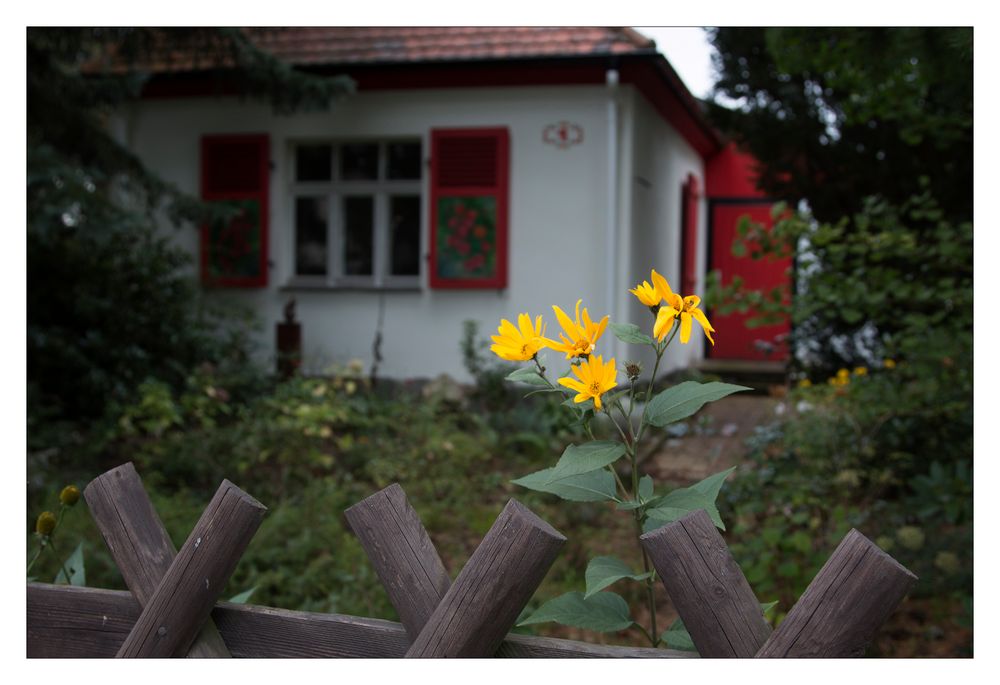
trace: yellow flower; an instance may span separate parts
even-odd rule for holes
[[[44,511],[38,517],[36,523],[36,531],[39,535],[46,536],[50,535],[56,527],[57,519],[53,513],[49,511]]]
[[[683,345],[689,341],[692,325],[692,318],[698,322],[712,345],[714,345],[714,341],[711,335],[715,330],[711,325],[705,315],[698,307],[700,303],[700,297],[693,295],[682,297],[671,292],[665,299],[665,304],[659,309],[654,327],[654,336],[661,341],[672,328],[673,322],[676,318],[680,318],[680,340]]]
[[[582,312],[582,323],[580,307],[583,300],[577,300],[575,311],[575,321],[570,319],[567,314],[557,306],[553,305],[554,312],[566,335],[558,334],[562,343],[549,339],[545,339],[545,344],[552,349],[566,354],[566,359],[588,355],[594,351],[597,341],[603,333],[608,323],[609,317],[605,316],[598,324],[592,321],[586,308]]]
[[[78,501],[80,497],[80,490],[74,485],[67,485],[60,493],[59,498],[61,503],[67,506],[74,506]]]
[[[807,378],[802,378],[798,383],[798,387],[803,388],[808,388],[812,386],[811,380]]]
[[[853,371],[854,375],[858,376],[862,376],[867,375],[868,371],[866,367],[856,367]]]
[[[645,280],[635,288],[628,291],[633,293],[641,303],[655,310],[663,299],[667,298],[673,294],[665,278],[653,269],[651,272],[651,278],[653,285]]]
[[[884,368],[888,369],[892,369],[896,367],[896,361],[890,358],[888,358],[883,361]]]
[[[543,337],[542,316],[538,316],[533,327],[530,316],[526,313],[521,313],[518,318],[519,328],[516,327],[507,320],[502,318],[498,331],[499,335],[491,336],[495,344],[489,348],[501,358],[510,361],[526,361],[532,359],[539,350],[546,346],[546,342]]]
[[[613,388],[617,386],[616,376],[617,372],[614,358],[610,359],[608,363],[604,364],[601,356],[597,355],[584,360],[579,364],[572,367],[572,372],[577,376],[578,380],[567,377],[560,378],[558,382],[563,386],[576,390],[578,394],[574,398],[574,403],[581,403],[593,397],[595,410],[601,411],[601,396]]]

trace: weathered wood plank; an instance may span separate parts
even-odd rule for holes
[[[706,657],[753,657],[771,634],[771,630],[764,618],[758,601],[723,539],[704,510],[699,510],[643,535],[640,539],[701,656]]]
[[[565,537],[517,501],[511,499],[436,608],[407,653],[406,657],[488,657],[493,656],[525,605],[538,587],[565,541]]]
[[[221,602],[217,604],[212,615],[235,658],[402,658],[410,643],[401,624],[375,619],[295,611]],[[140,614],[140,607],[129,592],[70,586],[29,583],[27,587],[27,657],[32,658],[109,658],[115,655]],[[660,649],[606,646],[561,639],[518,635],[508,635],[497,656],[520,658],[574,658],[597,657],[628,658],[690,658],[691,653]]]
[[[176,550],[153,506],[132,463],[128,462],[106,472],[87,485],[83,494],[93,517],[128,587],[141,606],[145,606],[176,555]],[[209,618],[186,655],[191,658],[230,657],[229,652],[214,623]]]
[[[896,608],[918,578],[856,530],[851,529],[777,629],[758,652],[757,657],[861,657],[876,632]]]
[[[400,485],[393,484],[345,510],[346,518],[365,551],[412,641],[416,638],[446,593],[451,584],[448,574],[430,538]]]
[[[224,480],[160,582],[116,656],[125,658],[146,657],[166,657],[185,654],[211,612],[215,602],[261,522],[266,511],[263,505],[229,481]]]

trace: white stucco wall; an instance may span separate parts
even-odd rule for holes
[[[666,278],[675,292],[681,289],[681,188],[689,173],[694,173],[702,190],[705,182],[704,163],[701,157],[677,131],[669,125],[640,93],[632,91],[629,105],[634,123],[634,135],[631,141],[631,174],[627,180],[631,209],[628,219],[632,237],[628,271],[633,280],[628,287],[650,278],[650,270],[654,268]],[[671,345],[661,365],[661,371],[688,366],[704,357],[701,329],[695,324],[689,344],[681,345],[678,337]],[[703,199],[699,203],[698,271],[698,286],[695,293],[681,293],[703,295],[705,254],[707,235],[706,207]],[[650,332],[654,317],[629,293],[623,317]],[[649,352],[642,359],[645,368],[649,369],[654,357]]]
[[[150,169],[187,192],[199,192],[199,139],[206,134],[267,132],[271,147],[269,286],[265,288],[213,291],[215,300],[252,307],[264,326],[258,338],[263,358],[274,359],[274,324],[281,320],[283,305],[294,295],[303,333],[304,365],[320,371],[328,364],[358,358],[370,365],[380,297],[385,302],[381,374],[397,378],[432,377],[444,372],[467,381],[458,347],[464,319],[479,321],[482,336],[493,334],[501,318],[515,319],[519,311],[545,315],[551,337],[559,330],[550,307],[556,303],[569,312],[579,297],[596,317],[610,311],[604,278],[608,191],[607,90],[604,86],[540,87],[463,89],[362,93],[338,103],[331,112],[280,117],[267,106],[242,102],[234,98],[194,98],[142,101],[126,113],[121,132]],[[340,141],[388,136],[421,137],[426,159],[431,128],[506,126],[510,132],[509,284],[507,290],[430,290],[424,261],[418,292],[286,289],[293,275],[294,241],[290,187],[292,143],[304,139]],[[674,283],[679,279],[680,186],[689,170],[703,179],[701,159],[631,87],[619,87],[618,279],[617,316],[647,327],[650,318],[626,291],[656,266]],[[583,143],[563,150],[542,142],[542,129],[564,119],[584,129]],[[427,255],[429,235],[429,178],[423,174],[422,251]],[[197,256],[198,234],[192,226],[173,232],[173,239]],[[670,365],[698,356],[690,345],[682,356],[675,349]]]

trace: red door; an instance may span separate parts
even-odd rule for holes
[[[737,274],[743,279],[745,289],[767,292],[790,281],[791,259],[772,260],[768,258],[754,260],[749,256],[737,257],[732,254],[732,246],[741,217],[749,216],[752,221],[770,226],[771,201],[747,199],[745,200],[717,200],[709,203],[709,229],[711,237],[710,270],[719,269],[723,286],[730,284]],[[710,321],[716,330],[714,346],[707,346],[709,357],[717,359],[783,361],[788,358],[787,338],[790,328],[788,322],[751,328],[746,325],[747,320],[757,315],[754,311],[744,313],[733,313],[726,316],[710,312]]]

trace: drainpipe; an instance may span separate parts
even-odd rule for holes
[[[605,267],[606,281],[606,310],[612,321],[618,321],[615,304],[617,300],[616,294],[618,286],[616,270],[618,262],[618,238],[617,234],[618,206],[618,109],[617,97],[619,74],[615,68],[609,68],[606,72],[606,83],[608,91],[607,110],[607,197]],[[616,358],[620,356],[620,343],[616,337],[612,337],[612,349]]]

